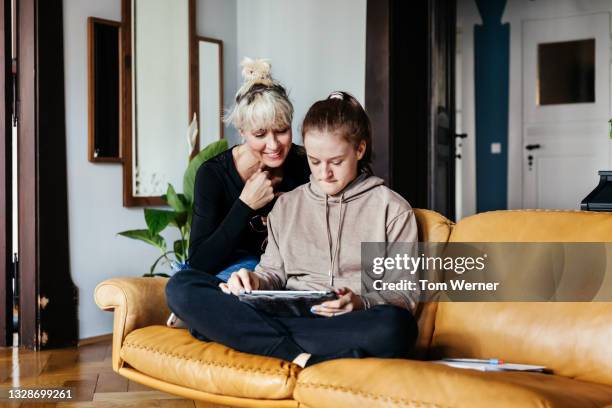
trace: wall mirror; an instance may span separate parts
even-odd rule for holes
[[[194,112],[199,112],[198,59],[198,49],[195,34],[195,0],[122,0],[122,12],[124,27],[122,38],[124,67],[122,81],[123,103],[123,144],[124,158],[123,181],[123,198],[124,206],[164,205],[160,196],[166,192],[168,182],[182,191],[182,177],[191,155],[199,150],[199,139],[191,150],[187,140],[188,128]]]
[[[201,146],[204,147],[213,142],[223,137],[223,131],[224,127],[222,122],[223,110],[223,45],[221,40],[204,37],[197,37],[199,60],[199,112],[198,117],[200,127],[199,132]]]
[[[121,70],[120,63],[121,23],[97,18],[89,17],[88,23],[88,159],[92,162],[121,162],[121,128],[120,113],[121,109],[120,88],[120,80]]]

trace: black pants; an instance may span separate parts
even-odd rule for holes
[[[173,276],[165,289],[169,308],[186,323],[196,337],[220,343],[239,351],[260,355],[275,357],[290,361],[303,352],[315,355],[345,355],[390,358],[406,357],[415,343],[418,331],[415,319],[409,311],[390,305],[375,306],[367,310],[356,311],[333,317],[273,317],[239,301],[236,296],[223,293],[218,286],[221,280],[208,274],[194,270],[183,270]]]

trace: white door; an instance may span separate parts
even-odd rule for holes
[[[560,18],[523,21],[522,29],[523,67],[523,155],[522,179],[524,208],[578,209],[581,201],[598,183],[597,171],[607,169],[610,162],[610,143],[608,135],[608,122],[610,115],[610,13],[598,13],[588,15]]]

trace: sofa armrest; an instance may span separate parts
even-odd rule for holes
[[[165,323],[170,313],[166,303],[165,294],[165,289],[168,279],[159,277],[152,278],[118,278],[106,280],[98,285],[95,290],[95,302],[102,309],[108,311],[114,311],[114,320],[112,350],[112,364],[115,371],[122,367],[123,362],[119,355],[123,341],[127,335],[134,330],[147,326]]]

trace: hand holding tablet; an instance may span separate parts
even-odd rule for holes
[[[252,271],[242,267],[239,271],[232,273],[227,283],[222,283],[218,285],[224,293],[229,294],[233,294],[237,296],[243,291],[249,292],[253,290],[257,290],[259,288],[260,284],[258,276]]]

